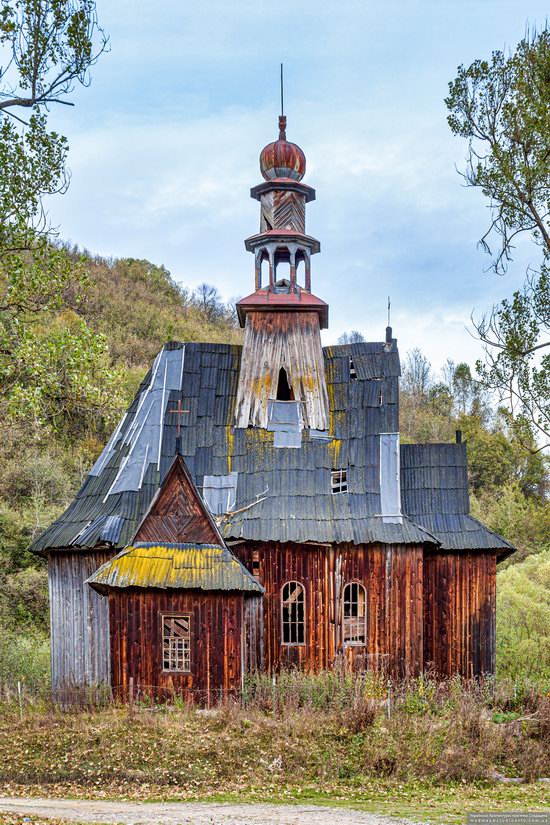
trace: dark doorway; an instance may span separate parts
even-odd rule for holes
[[[287,373],[285,369],[281,367],[279,374],[276,400],[287,401],[294,400],[294,394],[291,386],[289,383]]]

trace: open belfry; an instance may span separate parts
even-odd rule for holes
[[[313,257],[321,244],[306,232],[306,210],[316,193],[304,180],[307,159],[300,148],[286,139],[286,117],[280,116],[278,139],[261,150],[260,167],[264,181],[250,191],[260,205],[260,231],[244,242],[254,258],[254,291],[237,303],[238,319],[245,332],[243,346],[169,341],[159,353],[132,403],[67,511],[34,542],[33,549],[47,557],[50,589],[53,690],[60,696],[75,688],[107,684],[122,699],[132,691],[161,698],[179,694],[205,704],[239,691],[248,672],[298,668],[311,673],[337,667],[381,672],[397,679],[429,670],[443,677],[455,674],[471,677],[494,673],[496,561],[515,549],[469,514],[466,444],[399,444],[399,354],[389,326],[382,341],[322,347],[321,330],[328,327],[328,305],[313,293]]]

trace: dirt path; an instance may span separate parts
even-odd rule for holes
[[[348,809],[301,805],[292,806],[286,805],[218,803],[142,803],[107,801],[0,797],[0,812],[66,819],[72,822],[95,823],[122,823],[126,825],[315,825],[387,825],[397,825],[406,821]]]

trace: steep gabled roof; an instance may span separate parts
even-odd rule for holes
[[[223,540],[214,521],[197,490],[181,455],[176,456],[171,466],[136,532],[133,542],[142,542],[197,543],[223,545]]]
[[[328,347],[323,350],[329,398],[330,425],[327,434],[304,430],[300,449],[274,447],[274,433],[266,430],[233,428],[241,346],[169,343],[162,350],[129,409],[68,510],[32,545],[34,550],[93,547],[106,543],[117,549],[129,545],[162,480],[166,477],[175,453],[178,416],[181,420],[181,443],[184,460],[199,491],[215,477],[236,475],[236,489],[228,507],[233,515],[220,519],[223,538],[307,542],[434,542],[432,535],[405,518],[402,525],[385,523],[380,517],[379,460],[379,433],[397,431],[399,358],[395,341],[388,345],[381,342]],[[331,469],[348,468],[348,494],[331,495]],[[175,411],[181,400],[182,416]],[[352,357],[354,373],[349,369]]]
[[[105,545],[120,549],[130,544],[171,466],[176,452],[177,423],[180,417],[182,453],[189,472],[199,492],[227,480],[225,504],[217,517],[224,540],[379,543],[441,543],[449,549],[497,549],[511,552],[511,546],[469,516],[465,452],[448,445],[406,445],[402,452],[402,491],[404,518],[402,524],[386,523],[380,516],[380,433],[399,430],[398,397],[399,355],[394,341],[388,346],[383,343],[361,343],[323,348],[331,420],[327,434],[303,430],[299,449],[275,447],[274,431],[233,428],[241,348],[227,345],[170,343],[163,348],[129,409],[68,509],[32,546],[37,553],[58,548],[90,548]],[[331,469],[347,468],[348,493],[331,495]],[[176,413],[179,400],[183,413]]]
[[[503,558],[516,550],[511,544],[469,515],[470,510],[468,488],[466,444],[408,444],[401,446],[401,481],[403,510],[415,521],[435,536],[443,549],[452,550],[497,550]]]

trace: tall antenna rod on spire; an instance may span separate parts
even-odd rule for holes
[[[391,308],[391,303],[390,296],[388,296],[388,302],[387,309],[388,315],[387,326],[389,327],[391,324],[390,318]]]
[[[280,85],[281,107],[281,115],[284,115],[284,91],[283,68],[283,63],[281,63],[280,66]]]

